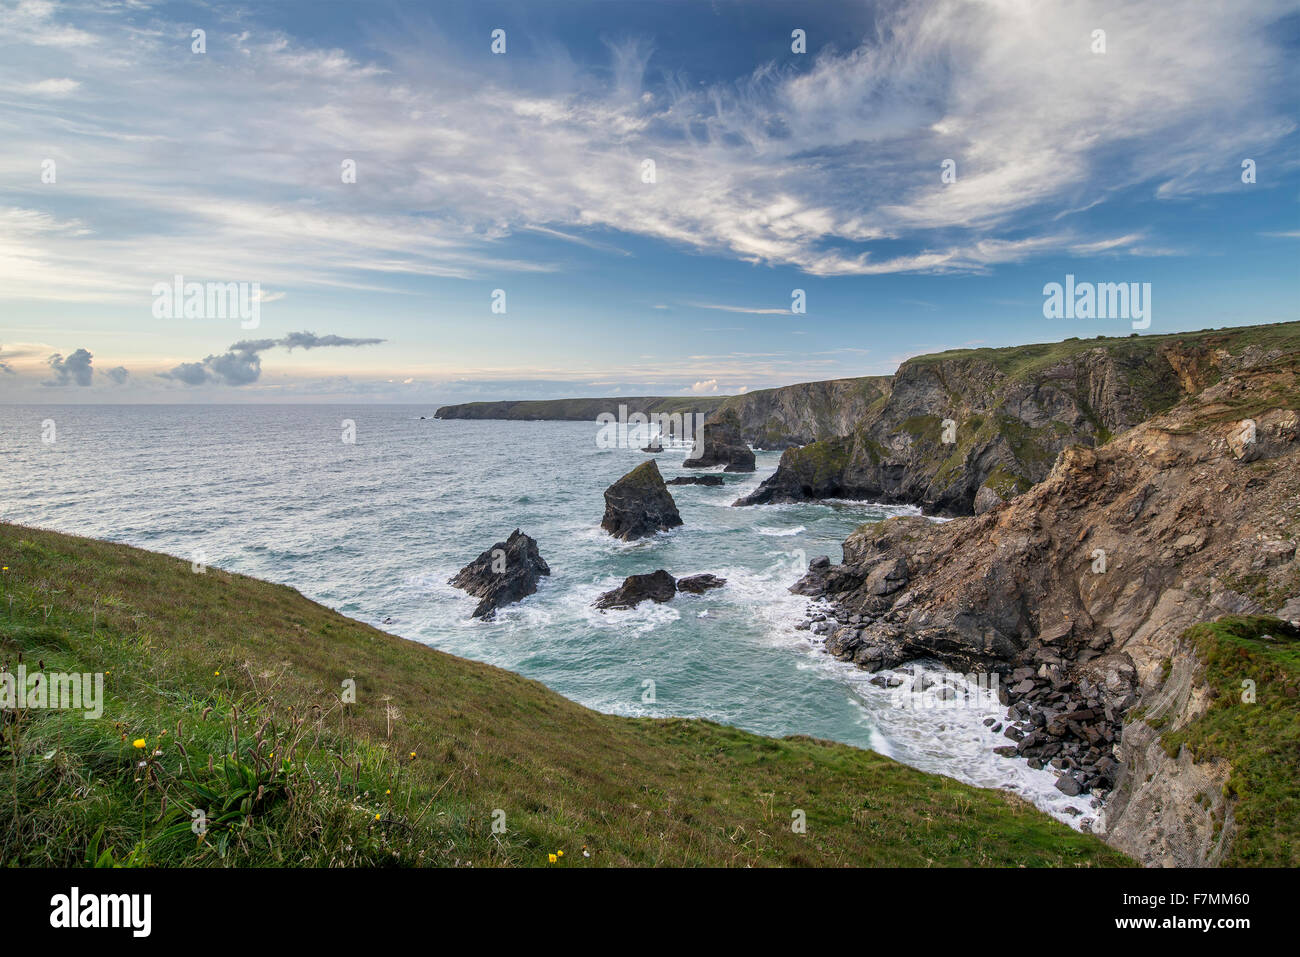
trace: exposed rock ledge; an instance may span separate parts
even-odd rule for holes
[[[1198,663],[1179,638],[1190,625],[1226,614],[1294,614],[1300,581],[1296,552],[1300,500],[1300,356],[1294,354],[1235,374],[1101,447],[1065,449],[1043,482],[984,514],[940,524],[910,517],[862,527],[845,541],[843,564],[817,560],[794,590],[826,598],[828,615],[813,628],[825,634],[827,651],[873,671],[920,657],[934,657],[961,671],[997,670],[1030,747],[1015,746],[1017,755],[1040,761],[1057,744],[1053,759],[1073,752],[1095,790],[1107,790],[1103,837],[1147,865],[1216,864],[1232,839],[1232,808],[1219,785],[1227,769],[1166,756],[1156,742],[1161,733],[1180,729],[1204,713],[1207,695],[1195,682]],[[1159,714],[1159,731],[1147,722]]]

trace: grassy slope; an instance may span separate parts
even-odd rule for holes
[[[107,709],[99,722],[57,711],[7,712],[0,752],[0,833],[5,863],[33,865],[86,863],[352,865],[392,864],[497,865],[1120,865],[1127,860],[1092,837],[1073,832],[1014,797],[914,771],[877,754],[808,738],[768,739],[702,721],[616,718],[587,710],[519,676],[392,637],[316,605],[290,589],[212,569],[197,575],[182,560],[107,543],[0,523],[0,563],[8,566],[0,596],[0,656],[14,669],[20,652],[28,668],[108,672]],[[210,827],[202,841],[191,832],[189,811],[204,807]],[[341,707],[338,692],[348,677],[357,680],[357,704]],[[793,834],[790,817],[796,807],[807,813],[807,834]],[[507,833],[490,831],[495,808],[506,811]],[[629,694],[639,694],[639,677],[629,677]]]
[[[1237,828],[1226,866],[1300,867],[1300,632],[1275,619],[1231,616],[1193,627],[1186,633],[1203,665],[1202,678],[1213,688],[1214,702],[1203,716],[1180,730],[1162,735],[1161,744],[1172,757],[1185,745],[1195,760],[1227,760],[1232,769],[1226,787],[1237,800],[1233,813]],[[1244,679],[1255,681],[1255,702],[1242,701]]]

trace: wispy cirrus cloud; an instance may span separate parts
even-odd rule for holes
[[[767,308],[696,302],[688,302],[683,304],[692,308],[756,315],[791,315],[790,308]]]
[[[597,236],[620,232],[747,262],[787,266],[821,277],[973,272],[1060,252],[1145,253],[1154,247],[1133,230],[1104,232],[1067,225],[1071,213],[1139,184],[1168,198],[1233,188],[1236,157],[1275,149],[1297,127],[1278,92],[1288,80],[1285,52],[1269,39],[1269,28],[1292,7],[1270,0],[1220,7],[1189,0],[1127,5],[927,0],[882,13],[878,30],[852,48],[822,51],[806,69],[765,61],[740,77],[699,87],[652,69],[654,49],[642,40],[610,44],[604,64],[576,63],[561,49],[503,68],[463,54],[424,27],[375,35],[373,60],[255,25],[255,16],[210,24],[207,55],[188,54],[190,24],[138,6],[129,20],[112,4],[27,2],[0,4],[0,128],[8,143],[0,172],[32,186],[4,190],[7,230],[0,233],[0,272],[7,298],[78,300],[131,299],[165,272],[303,287],[403,290],[412,277],[458,278],[555,270],[561,264],[514,253],[508,240],[525,232],[623,253]],[[75,216],[56,186],[38,184],[35,171],[46,157],[77,187]],[[1109,32],[1105,55],[1091,53],[1088,39],[1099,24]],[[940,163],[955,159],[957,181],[941,183]],[[345,158],[356,162],[356,184],[340,181]],[[643,160],[655,160],[655,182],[642,181]],[[49,49],[61,51],[58,74],[49,73]]]

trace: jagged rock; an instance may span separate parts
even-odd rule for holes
[[[726,583],[726,579],[720,578],[711,574],[701,574],[682,578],[677,581],[677,590],[694,594],[700,594],[708,590],[721,587]]]
[[[1232,455],[1243,462],[1251,462],[1263,459],[1270,459],[1285,452],[1300,436],[1300,414],[1290,409],[1272,409],[1253,419],[1247,419],[1233,424],[1228,430],[1226,441]]]
[[[667,571],[661,569],[649,574],[634,575],[627,577],[621,586],[599,596],[593,606],[600,609],[622,609],[633,608],[642,601],[651,600],[660,603],[669,602],[674,596],[678,586],[674,579]]]
[[[981,515],[994,509],[1003,503],[1003,497],[989,485],[985,484],[981,486],[973,501],[973,510],[976,515]]]
[[[755,456],[746,444],[740,430],[738,419],[734,412],[726,412],[705,422],[696,450],[698,454],[683,462],[684,468],[702,468],[724,465],[725,472],[753,472],[755,468]]]
[[[1287,601],[1276,613],[1278,618],[1289,623],[1294,626],[1300,627],[1300,594]]]
[[[1058,777],[1055,785],[1057,789],[1067,796],[1076,796],[1082,793],[1083,789],[1079,781],[1073,774],[1066,773]]]
[[[505,542],[498,542],[467,565],[448,582],[453,586],[462,589],[482,600],[471,615],[474,617],[492,618],[499,606],[517,602],[536,591],[539,577],[551,575],[549,567],[541,557],[534,539],[516,529]]]
[[[682,525],[682,519],[653,459],[640,465],[611,485],[604,493],[606,507],[601,527],[617,538],[631,540]]]
[[[665,485],[687,485],[720,486],[724,485],[725,481],[721,475],[711,475],[689,476],[677,477],[667,481]]]

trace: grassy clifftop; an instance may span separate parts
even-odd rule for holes
[[[1235,800],[1233,811],[1237,833],[1225,866],[1300,867],[1300,631],[1281,621],[1265,617],[1228,616],[1193,627],[1187,634],[1202,664],[1200,678],[1209,686],[1212,704],[1202,716],[1180,730],[1163,734],[1161,744],[1172,758],[1185,746],[1195,761],[1226,760],[1232,770],[1223,791]]]
[[[1132,335],[1117,337],[1096,337],[1092,339],[1069,338],[1062,341],[1014,346],[957,349],[910,358],[903,364],[922,366],[961,360],[987,360],[1001,372],[1016,379],[1031,379],[1044,370],[1083,353],[1100,348],[1121,359],[1141,360],[1165,346],[1210,351],[1219,349],[1234,353],[1250,346],[1287,351],[1300,350],[1300,322],[1211,329],[1182,333]]]
[[[105,673],[104,717],[35,708],[4,712],[0,754],[0,858],[15,865],[527,865],[1121,865],[1128,860],[1091,836],[1075,833],[1012,796],[917,772],[878,754],[805,738],[769,739],[699,720],[618,718],[587,710],[522,677],[393,637],[327,610],[289,589],[210,568],[197,575],[186,561],[123,546],[0,523],[0,657],[8,670]],[[791,829],[797,811],[806,815],[806,834]],[[355,681],[355,703],[343,703],[348,681]]]

